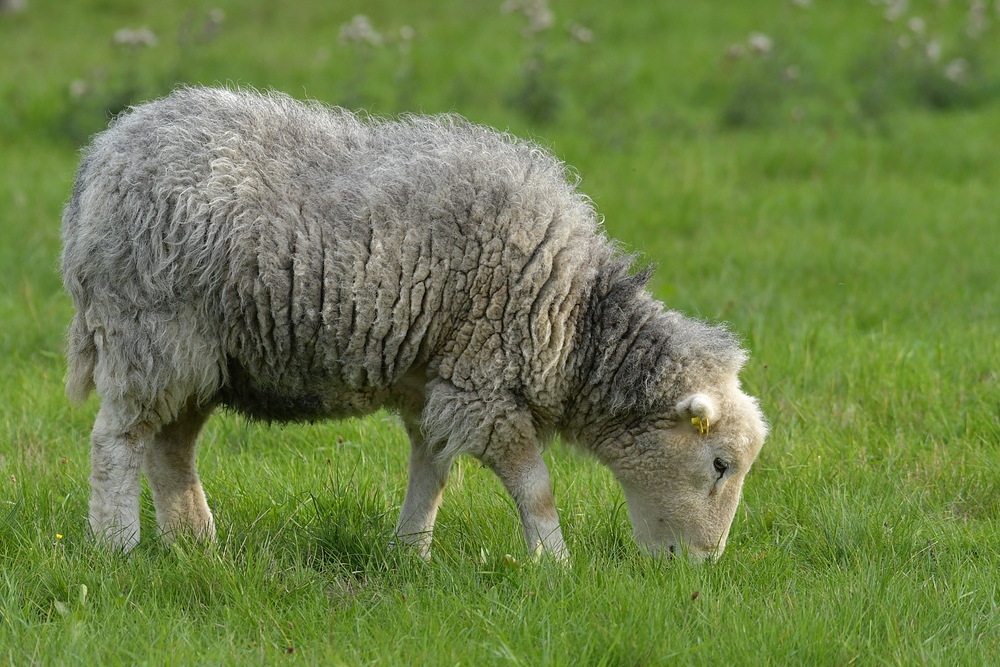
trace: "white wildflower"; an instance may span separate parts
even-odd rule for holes
[[[891,0],[887,3],[888,7],[883,15],[886,20],[893,23],[895,21],[905,14],[908,9],[909,4],[909,0]]]
[[[970,6],[966,31],[969,36],[974,39],[979,37],[988,27],[989,21],[986,15],[987,9],[985,0],[974,0]]]
[[[757,33],[755,32],[750,35],[748,39],[749,48],[755,53],[762,56],[767,56],[773,51],[773,43],[770,37],[762,33]]]
[[[962,58],[958,58],[949,62],[945,67],[944,74],[947,79],[956,83],[962,83],[967,79],[970,67],[968,62]]]
[[[398,29],[398,43],[397,47],[399,52],[404,55],[408,55],[411,50],[413,41],[416,35],[415,31],[411,26],[405,25]]]
[[[86,80],[80,79],[74,79],[69,86],[69,93],[72,99],[79,99],[90,93],[90,85]]]
[[[569,31],[572,38],[573,39],[578,42],[587,44],[593,42],[594,36],[592,31],[584,26],[576,23],[574,23],[569,27]]]
[[[942,48],[940,43],[935,40],[930,40],[925,47],[925,53],[928,59],[936,63],[940,58],[942,54]]]
[[[912,17],[907,24],[910,30],[914,33],[919,35],[923,33],[925,29],[926,25],[924,20],[920,17]]]
[[[25,0],[0,0],[0,14],[7,13],[13,13],[21,11],[25,8],[26,3]]]
[[[912,40],[910,36],[906,34],[898,36],[897,43],[898,47],[902,50],[907,50],[912,44]]]
[[[805,8],[811,6],[813,0],[791,0],[792,4],[800,7]]]
[[[217,8],[210,11],[202,27],[202,38],[206,41],[212,40],[218,33],[221,26],[225,20],[225,12]]]
[[[355,43],[366,43],[372,46],[379,47],[383,42],[382,35],[374,29],[368,17],[364,15],[356,15],[350,22],[341,26],[338,39],[342,44]]]
[[[793,65],[786,68],[783,73],[783,79],[788,82],[792,82],[797,81],[800,77],[800,67]]]
[[[113,42],[118,45],[134,47],[139,47],[146,46],[151,47],[157,44],[157,39],[155,35],[149,28],[144,27],[136,30],[126,28],[120,29],[114,33]]]
[[[501,12],[506,13],[520,13],[527,19],[529,24],[525,30],[525,36],[529,37],[535,34],[540,33],[552,27],[555,21],[555,15],[548,6],[546,0],[506,0],[501,6]]]
[[[727,57],[735,60],[740,59],[746,55],[746,48],[741,44],[731,44],[726,50],[726,55]]]

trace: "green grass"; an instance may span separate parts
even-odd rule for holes
[[[518,17],[499,13],[499,2],[219,2],[226,18],[215,38],[197,41],[211,6],[195,4],[28,0],[26,12],[0,16],[0,394],[0,664],[640,664],[990,664],[1000,652],[1000,159],[1000,69],[1000,26],[973,43],[965,34],[967,3],[912,2],[908,17],[921,15],[944,51],[938,68],[960,56],[979,68],[961,90],[950,90],[891,47],[910,28],[883,20],[884,5],[819,2],[804,10],[784,0],[755,3],[553,3],[557,27],[530,45]],[[658,265],[651,287],[669,306],[708,319],[729,321],[754,354],[743,377],[771,420],[773,432],[748,481],[726,555],[711,567],[651,561],[634,546],[620,489],[597,463],[557,446],[546,452],[573,566],[526,562],[516,510],[493,475],[468,458],[456,463],[439,517],[431,563],[385,548],[405,489],[407,444],[393,417],[270,429],[221,413],[204,431],[198,464],[221,531],[218,546],[165,548],[156,538],[152,500],[142,496],[144,541],[124,559],[101,552],[87,538],[88,436],[98,401],[73,409],[62,394],[63,336],[72,312],[57,272],[60,215],[78,158],[78,144],[122,104],[163,93],[176,81],[255,85],[384,113],[453,111],[542,141],[576,168],[614,236]],[[383,31],[412,25],[417,36],[406,56],[393,44],[367,52],[337,43],[338,27],[362,11]],[[756,30],[775,38],[771,59],[733,61],[724,52]],[[127,55],[110,42],[115,29],[145,25],[159,36],[158,46]],[[551,96],[526,99],[524,62],[542,52]],[[574,44],[562,27],[574,21],[594,30],[594,42]],[[72,81],[83,80],[92,93],[74,99]],[[777,82],[792,64],[799,68],[795,82]]]

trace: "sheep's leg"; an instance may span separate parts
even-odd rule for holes
[[[417,424],[407,420],[407,429],[411,443],[411,451],[409,477],[407,491],[396,529],[396,543],[410,545],[416,547],[421,557],[429,560],[433,528],[437,512],[441,504],[444,488],[453,458],[449,456],[438,457],[426,444]]]
[[[561,531],[548,472],[537,445],[532,441],[519,448],[505,447],[503,456],[493,457],[488,450],[483,460],[498,476],[514,500],[519,510],[529,554],[535,557],[547,554],[559,560],[568,560],[568,552]]]
[[[195,455],[196,439],[211,410],[189,404],[174,422],[163,427],[143,453],[142,466],[149,483],[155,506],[158,525],[165,540],[170,543],[179,532],[186,531],[203,540],[214,541],[215,537],[214,519],[206,501],[196,468]]]
[[[486,395],[460,390],[449,382],[439,381],[429,385],[421,417],[421,426],[430,441],[440,443],[451,456],[466,452],[476,456],[498,476],[514,500],[519,510],[529,553],[536,556],[544,552],[560,560],[569,558],[562,536],[547,469],[542,458],[532,417],[517,397],[497,391],[490,391]]]
[[[126,426],[113,402],[105,401],[98,412],[91,437],[91,477],[90,524],[95,538],[113,548],[128,551],[138,543],[140,531],[139,514],[139,499],[141,487],[140,460],[143,451],[150,443],[154,429],[146,424],[133,424]]]

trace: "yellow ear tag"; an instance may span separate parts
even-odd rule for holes
[[[702,418],[695,416],[697,417],[692,417],[691,421],[692,425],[697,426],[700,434],[705,435],[709,433],[709,421],[706,417],[704,420]]]

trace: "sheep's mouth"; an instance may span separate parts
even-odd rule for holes
[[[680,547],[675,544],[653,543],[651,544],[640,544],[641,547],[651,556],[655,559],[662,559],[666,561],[673,561],[678,555]]]
[[[655,558],[661,558],[667,561],[672,561],[679,558],[685,557],[691,563],[696,564],[711,563],[718,559],[719,555],[718,551],[714,550],[694,548],[684,544],[675,543],[667,544],[647,545],[647,551]]]

